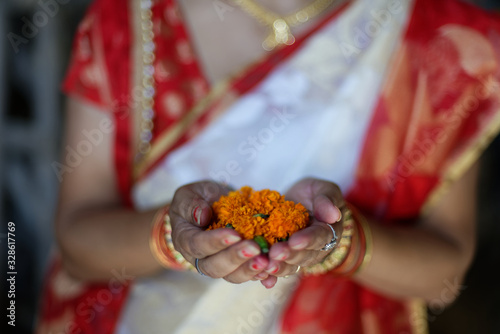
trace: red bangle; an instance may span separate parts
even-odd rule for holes
[[[343,277],[350,277],[360,270],[360,268],[368,261],[367,256],[370,255],[367,251],[368,250],[367,235],[369,232],[369,228],[365,219],[354,206],[347,204],[353,217],[355,229],[352,240],[351,247],[347,256],[343,263],[339,266],[331,271],[332,274]],[[371,246],[371,238],[370,240],[370,248]]]

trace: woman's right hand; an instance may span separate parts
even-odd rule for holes
[[[243,240],[235,230],[225,228],[205,231],[205,227],[210,224],[213,212],[210,206],[222,196],[227,194],[231,190],[227,187],[211,181],[202,181],[183,186],[176,191],[170,207],[170,215],[172,227],[172,238],[175,249],[181,253],[185,259],[194,265],[196,258],[200,259],[198,263],[201,273],[213,278],[223,278],[230,283],[241,283],[251,280],[268,278],[264,270],[269,263],[268,257],[263,256],[258,245],[253,240]]]

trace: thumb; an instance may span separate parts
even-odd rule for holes
[[[319,221],[329,224],[333,224],[337,222],[341,219],[341,212],[338,207],[336,207],[330,199],[326,196],[321,194],[316,196],[313,201],[313,216]]]
[[[205,226],[210,224],[213,212],[211,207],[212,203],[227,192],[227,188],[212,182],[203,181],[184,186],[178,189],[175,194],[171,206],[171,217],[179,217],[188,222],[196,226]]]

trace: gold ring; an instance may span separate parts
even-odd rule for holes
[[[301,267],[302,266],[298,265],[296,270],[293,274],[284,276],[283,278],[289,278],[291,276],[296,274],[300,271]]]

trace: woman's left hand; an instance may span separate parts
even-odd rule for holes
[[[306,178],[295,184],[286,194],[286,199],[302,203],[309,211],[312,217],[312,223],[306,228],[293,234],[288,241],[274,244],[269,251],[269,256],[270,262],[266,269],[269,276],[261,281],[266,288],[272,288],[276,283],[278,277],[287,276],[296,273],[299,267],[310,266],[322,261],[330,252],[321,249],[332,240],[333,236],[332,229],[326,224],[330,224],[335,229],[336,235],[340,238],[342,234],[341,211],[345,204],[342,194],[338,186],[334,183],[322,180],[310,178]]]

